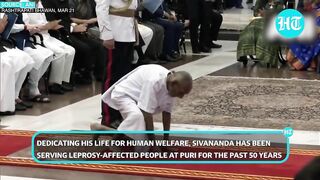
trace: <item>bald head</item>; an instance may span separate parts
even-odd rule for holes
[[[183,71],[180,71],[176,72],[172,72],[172,73],[168,79],[168,86],[169,94],[173,97],[177,97],[182,98],[184,95],[189,94],[192,89],[192,79],[191,75],[187,72]]]

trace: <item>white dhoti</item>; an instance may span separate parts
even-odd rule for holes
[[[111,94],[111,98],[112,104],[113,104],[117,107],[115,109],[119,110],[123,118],[123,122],[119,125],[118,130],[125,130],[142,131],[146,130],[144,117],[140,109],[137,105],[137,103],[128,96],[121,94],[123,93],[118,93],[115,89]]]
[[[15,85],[15,81],[14,72],[15,72],[14,68],[9,61],[5,54],[7,53],[5,52],[4,52],[0,54],[0,80],[0,112],[13,111],[15,110],[15,97],[14,92],[13,90]]]
[[[60,84],[64,81],[65,82],[69,82],[72,69],[73,62],[75,54],[75,50],[73,47],[66,44],[57,39],[46,34],[43,35],[44,39],[44,46],[54,52],[54,59],[51,66],[51,70],[50,74],[49,83],[55,83]]]
[[[8,52],[4,52],[0,54],[1,66],[1,84],[0,93],[1,97],[0,106],[0,112],[12,111],[11,112],[15,110],[15,99],[18,98],[22,85],[26,77],[28,72],[33,68],[34,62],[32,58],[26,53],[18,49],[10,49],[6,48]]]
[[[141,47],[144,54],[149,45],[151,41],[153,36],[153,32],[152,29],[146,26],[139,24],[138,25],[138,29],[141,36],[145,44],[145,45]],[[134,60],[133,64],[137,63],[138,59],[139,59],[138,55],[136,51],[134,51]]]
[[[29,89],[29,95],[31,96],[40,95],[40,92],[38,88],[38,84],[40,79],[46,71],[50,64],[53,59],[53,52],[50,50],[39,45],[36,45],[36,49],[35,49],[28,47],[24,48],[24,51],[30,55],[33,59],[35,63],[35,64],[30,73],[28,81]]]

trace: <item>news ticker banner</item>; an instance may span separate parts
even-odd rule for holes
[[[293,128],[286,128],[282,130],[277,130],[261,131],[257,130],[233,131],[228,130],[224,131],[41,131],[34,134],[32,138],[32,157],[37,163],[46,164],[71,164],[75,163],[80,164],[280,164],[285,162],[289,157],[290,149],[289,138],[293,133]],[[147,134],[155,134],[155,140],[147,140]],[[169,140],[163,140],[163,134],[169,134]],[[100,136],[98,140],[92,138],[97,135]]]

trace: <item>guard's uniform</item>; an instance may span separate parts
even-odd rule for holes
[[[170,96],[167,87],[166,83],[167,77],[170,71],[161,66],[157,65],[145,65],[137,68],[125,76],[117,82],[104,93],[102,97],[103,101],[113,108],[120,111],[121,114],[124,119],[118,128],[118,130],[146,130],[144,117],[141,110],[151,114],[155,114],[163,112],[167,112],[171,113],[174,102],[174,98]]]
[[[137,39],[137,28],[135,23],[134,12],[137,7],[137,0],[96,0],[96,10],[99,27],[101,32],[100,37],[103,40],[109,40],[114,39],[115,43],[115,49],[108,51],[108,60],[105,74],[103,88],[103,92],[107,90],[110,86],[116,82],[125,75],[130,72],[132,67],[131,62],[133,61],[134,53],[134,44]],[[121,118],[120,114],[117,111],[113,110],[105,105],[101,105],[103,106],[102,116],[103,114],[102,124],[109,126],[111,121]]]
[[[75,50],[72,46],[68,45],[57,39],[53,37],[51,37],[47,30],[42,32],[39,32],[42,34],[43,38],[43,42],[46,48],[47,48],[54,52],[54,60],[52,63],[52,67],[50,73],[50,77],[49,82],[52,83],[62,84],[62,82],[69,82],[74,58],[75,54]],[[23,20],[25,24],[36,25],[44,25],[48,23],[48,22],[44,13],[24,13],[23,16]],[[40,0],[37,5],[38,8],[44,8]]]

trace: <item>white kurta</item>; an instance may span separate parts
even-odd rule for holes
[[[52,83],[62,84],[62,81],[69,82],[75,53],[75,49],[72,47],[53,37],[52,38],[48,32],[49,31],[43,31],[39,33],[41,33],[44,39],[43,41],[46,48],[47,48],[54,52],[54,59],[53,59],[49,82]],[[25,23],[25,24],[36,25],[44,25],[48,23],[48,22],[44,13],[24,13],[23,15],[23,19]],[[44,8],[40,0],[37,5],[38,8]],[[40,42],[39,37],[36,41]]]
[[[126,6],[125,2],[121,0],[95,0],[96,2],[96,8],[97,18],[99,26],[100,32],[100,38],[103,40],[108,40],[113,39],[118,42],[135,42],[136,40],[135,36],[134,19],[133,17],[123,17],[111,15],[109,15],[109,10],[110,6],[114,7],[115,8],[122,8]],[[137,0],[133,0],[129,7],[129,9],[136,9],[138,5]]]
[[[30,72],[29,84],[30,84],[29,88],[31,96],[32,95],[36,95],[40,94],[40,92],[38,88],[38,83],[40,79],[46,70],[53,59],[53,52],[50,50],[41,46],[37,45],[35,49],[28,47],[24,48],[24,52],[25,52],[31,56],[34,62],[32,70]],[[23,30],[24,26],[19,25],[15,24],[18,25],[13,27],[12,32],[17,33]],[[0,13],[0,16],[3,17],[4,13]]]
[[[36,96],[41,94],[38,88],[38,85],[41,78],[47,70],[49,66],[53,59],[53,52],[50,50],[39,45],[35,45],[36,49],[35,49],[28,47],[27,47],[23,50],[30,55],[36,63],[37,62],[42,62],[39,68],[38,69],[34,68],[30,71],[28,82],[29,84],[29,93],[30,97]]]
[[[15,69],[11,64],[5,52],[4,52],[0,54],[0,112],[13,111],[15,110],[15,99],[14,90],[15,79],[14,75]]]
[[[118,128],[118,130],[145,130],[145,123],[143,115],[141,110],[151,114],[156,114],[164,111],[167,112],[171,112],[174,102],[174,98],[169,95],[166,84],[166,79],[170,71],[161,66],[157,65],[145,65],[139,67],[128,74],[117,82],[104,93],[102,97],[103,101],[113,108],[119,110],[121,114],[124,119]]]
[[[32,58],[26,53],[18,49],[7,49],[6,47],[7,51],[0,54],[1,68],[0,73],[1,71],[0,80],[0,112],[12,111],[11,112],[15,110],[15,100],[18,96],[21,89],[23,83],[26,77],[28,72],[32,69],[34,63]]]
[[[36,49],[30,48],[31,47],[26,47],[22,50],[31,56],[34,62],[32,70],[30,72],[30,76],[28,80],[30,86],[29,87],[29,92],[31,96],[37,95],[41,94],[38,88],[38,83],[43,74],[45,73],[48,67],[53,59],[53,52],[50,50],[41,46],[37,45],[36,44]],[[24,25],[20,24],[15,24],[12,29],[12,33],[18,33],[23,30],[24,30]],[[0,17],[2,18],[4,14],[0,12]]]

